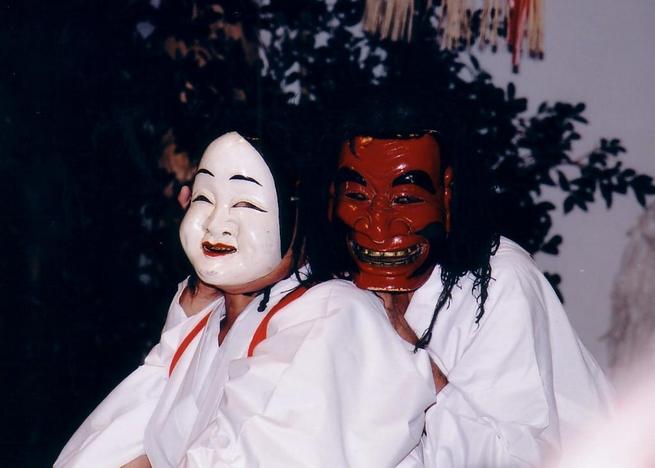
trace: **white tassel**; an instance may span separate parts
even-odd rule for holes
[[[489,43],[489,39],[491,32],[491,11],[492,7],[491,0],[483,0],[483,5],[481,13],[480,28],[480,46],[482,47],[483,44]]]
[[[479,44],[480,49],[482,49],[487,45],[491,45],[494,51],[497,47],[499,31],[501,24],[501,19],[504,13],[501,4],[501,0],[484,0],[481,13],[481,18]]]
[[[526,33],[528,40],[528,48],[530,55],[534,57],[543,58],[544,51],[543,24],[542,0],[531,0],[529,15]]]
[[[503,14],[508,10],[506,9],[504,13],[501,6],[501,0],[494,0],[494,6],[495,14],[493,19],[491,41],[492,48],[494,52],[497,47],[499,31],[501,23],[501,18]]]
[[[470,19],[469,15],[471,11],[469,0],[443,0],[442,15],[442,33],[441,48],[449,50],[458,48],[461,42],[465,42],[467,46],[470,45],[471,39]]]
[[[390,39],[394,41],[411,39],[413,24],[413,18],[415,11],[414,0],[366,0],[363,21],[363,29],[368,32],[380,35],[381,39]]]

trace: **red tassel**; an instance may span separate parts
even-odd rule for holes
[[[509,0],[509,7],[508,32],[507,38],[509,47],[512,52],[512,61],[513,71],[517,73],[520,62],[522,44],[526,26],[529,10],[530,0]]]

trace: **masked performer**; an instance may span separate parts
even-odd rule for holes
[[[472,154],[454,153],[445,134],[429,131],[415,104],[404,104],[385,107],[384,103],[364,110],[345,133],[332,190],[333,214],[358,287],[375,291],[384,299],[389,318],[401,337],[430,353],[437,390],[436,404],[426,412],[426,432],[415,460],[429,467],[489,467],[537,466],[564,447],[574,432],[606,408],[610,389],[599,367],[574,332],[557,297],[528,254],[515,243],[497,234],[490,219],[491,179]]]
[[[319,282],[302,263],[301,253],[304,239],[292,187],[261,157],[270,151],[231,132],[215,140],[206,150],[194,182],[191,204],[180,228],[182,244],[200,279],[224,293],[213,310],[196,321],[192,331],[181,339],[169,364],[167,382],[157,396],[157,404],[140,439],[129,447],[140,446],[153,466],[220,467],[395,466],[416,446],[424,426],[423,413],[435,397],[427,355],[415,355],[389,325],[379,299],[342,280]],[[92,466],[118,466],[140,454],[132,451],[110,464],[87,457]]]

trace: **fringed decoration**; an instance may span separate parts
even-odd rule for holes
[[[544,41],[543,18],[543,0],[532,0],[529,18],[527,34],[528,34],[528,45],[530,56],[534,58],[544,59]]]
[[[494,53],[497,49],[499,33],[499,30],[502,24],[501,19],[504,15],[503,6],[504,0],[484,0],[481,13],[480,32],[480,48],[482,49],[486,45],[490,44]]]
[[[414,0],[366,0],[363,22],[363,29],[368,32],[375,34],[379,34],[382,39],[391,39],[392,41],[403,40],[411,40],[415,9]]]
[[[655,275],[655,205],[651,204],[640,218],[636,226],[628,232],[628,240],[622,257],[620,270],[617,275],[612,294],[612,315],[611,326],[605,338],[609,340],[609,356],[610,366],[615,378],[625,377],[625,372],[635,370],[634,365],[645,358],[650,360],[650,369],[655,368],[655,314],[653,308],[655,301],[655,283],[652,279]]]
[[[440,45],[442,49],[452,50],[470,46],[472,41],[471,17],[481,7],[479,39],[480,48],[489,45],[496,51],[501,30],[505,30],[508,46],[512,54],[513,71],[518,71],[524,39],[527,39],[527,48],[530,56],[534,58],[544,58],[543,0],[461,0],[442,0],[439,29]],[[400,40],[410,40],[411,38],[417,0],[366,0],[363,22],[364,31],[379,34],[383,39]],[[433,0],[423,0],[420,4],[419,11],[432,9]]]
[[[509,0],[509,14],[507,40],[512,54],[512,60],[513,70],[517,72],[519,66],[524,36],[527,36],[529,54],[533,57],[543,58],[543,15],[542,0]]]
[[[509,15],[507,36],[508,46],[512,54],[512,64],[514,72],[517,72],[520,60],[523,38],[525,31],[529,8],[531,0],[509,0]]]
[[[441,48],[449,50],[456,49],[463,45],[470,46],[471,42],[470,15],[471,17],[470,0],[443,0],[442,21],[441,19],[442,29]]]

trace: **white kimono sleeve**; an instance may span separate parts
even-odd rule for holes
[[[87,418],[66,445],[54,464],[55,468],[104,468],[116,468],[145,453],[143,444],[145,428],[163,391],[168,379],[168,371],[171,360],[180,342],[202,317],[202,313],[187,318],[178,302],[180,288],[171,305],[160,342],[150,351],[143,364],[134,371],[113,390]],[[186,282],[180,285],[182,290]]]
[[[332,281],[316,286],[280,312],[269,323],[268,338],[256,347],[254,356],[233,361],[230,367],[230,376],[214,420],[191,444],[182,465],[188,468],[213,467],[245,468],[250,467],[350,467],[375,468],[394,467],[403,460],[418,443],[424,426],[424,411],[434,400],[434,387],[427,355],[413,353],[393,330],[378,299],[346,282]]]
[[[549,332],[547,309],[554,295],[535,268],[504,266],[493,271],[485,314],[472,336],[460,338],[469,341],[460,358],[447,375],[449,382],[437,396],[437,403],[426,413],[426,435],[424,439],[424,458],[426,467],[435,468],[541,466],[548,453],[559,448],[559,425],[553,385],[552,354]],[[439,356],[433,355],[435,362],[443,369]],[[473,318],[475,311],[462,310],[457,313],[470,313]]]

